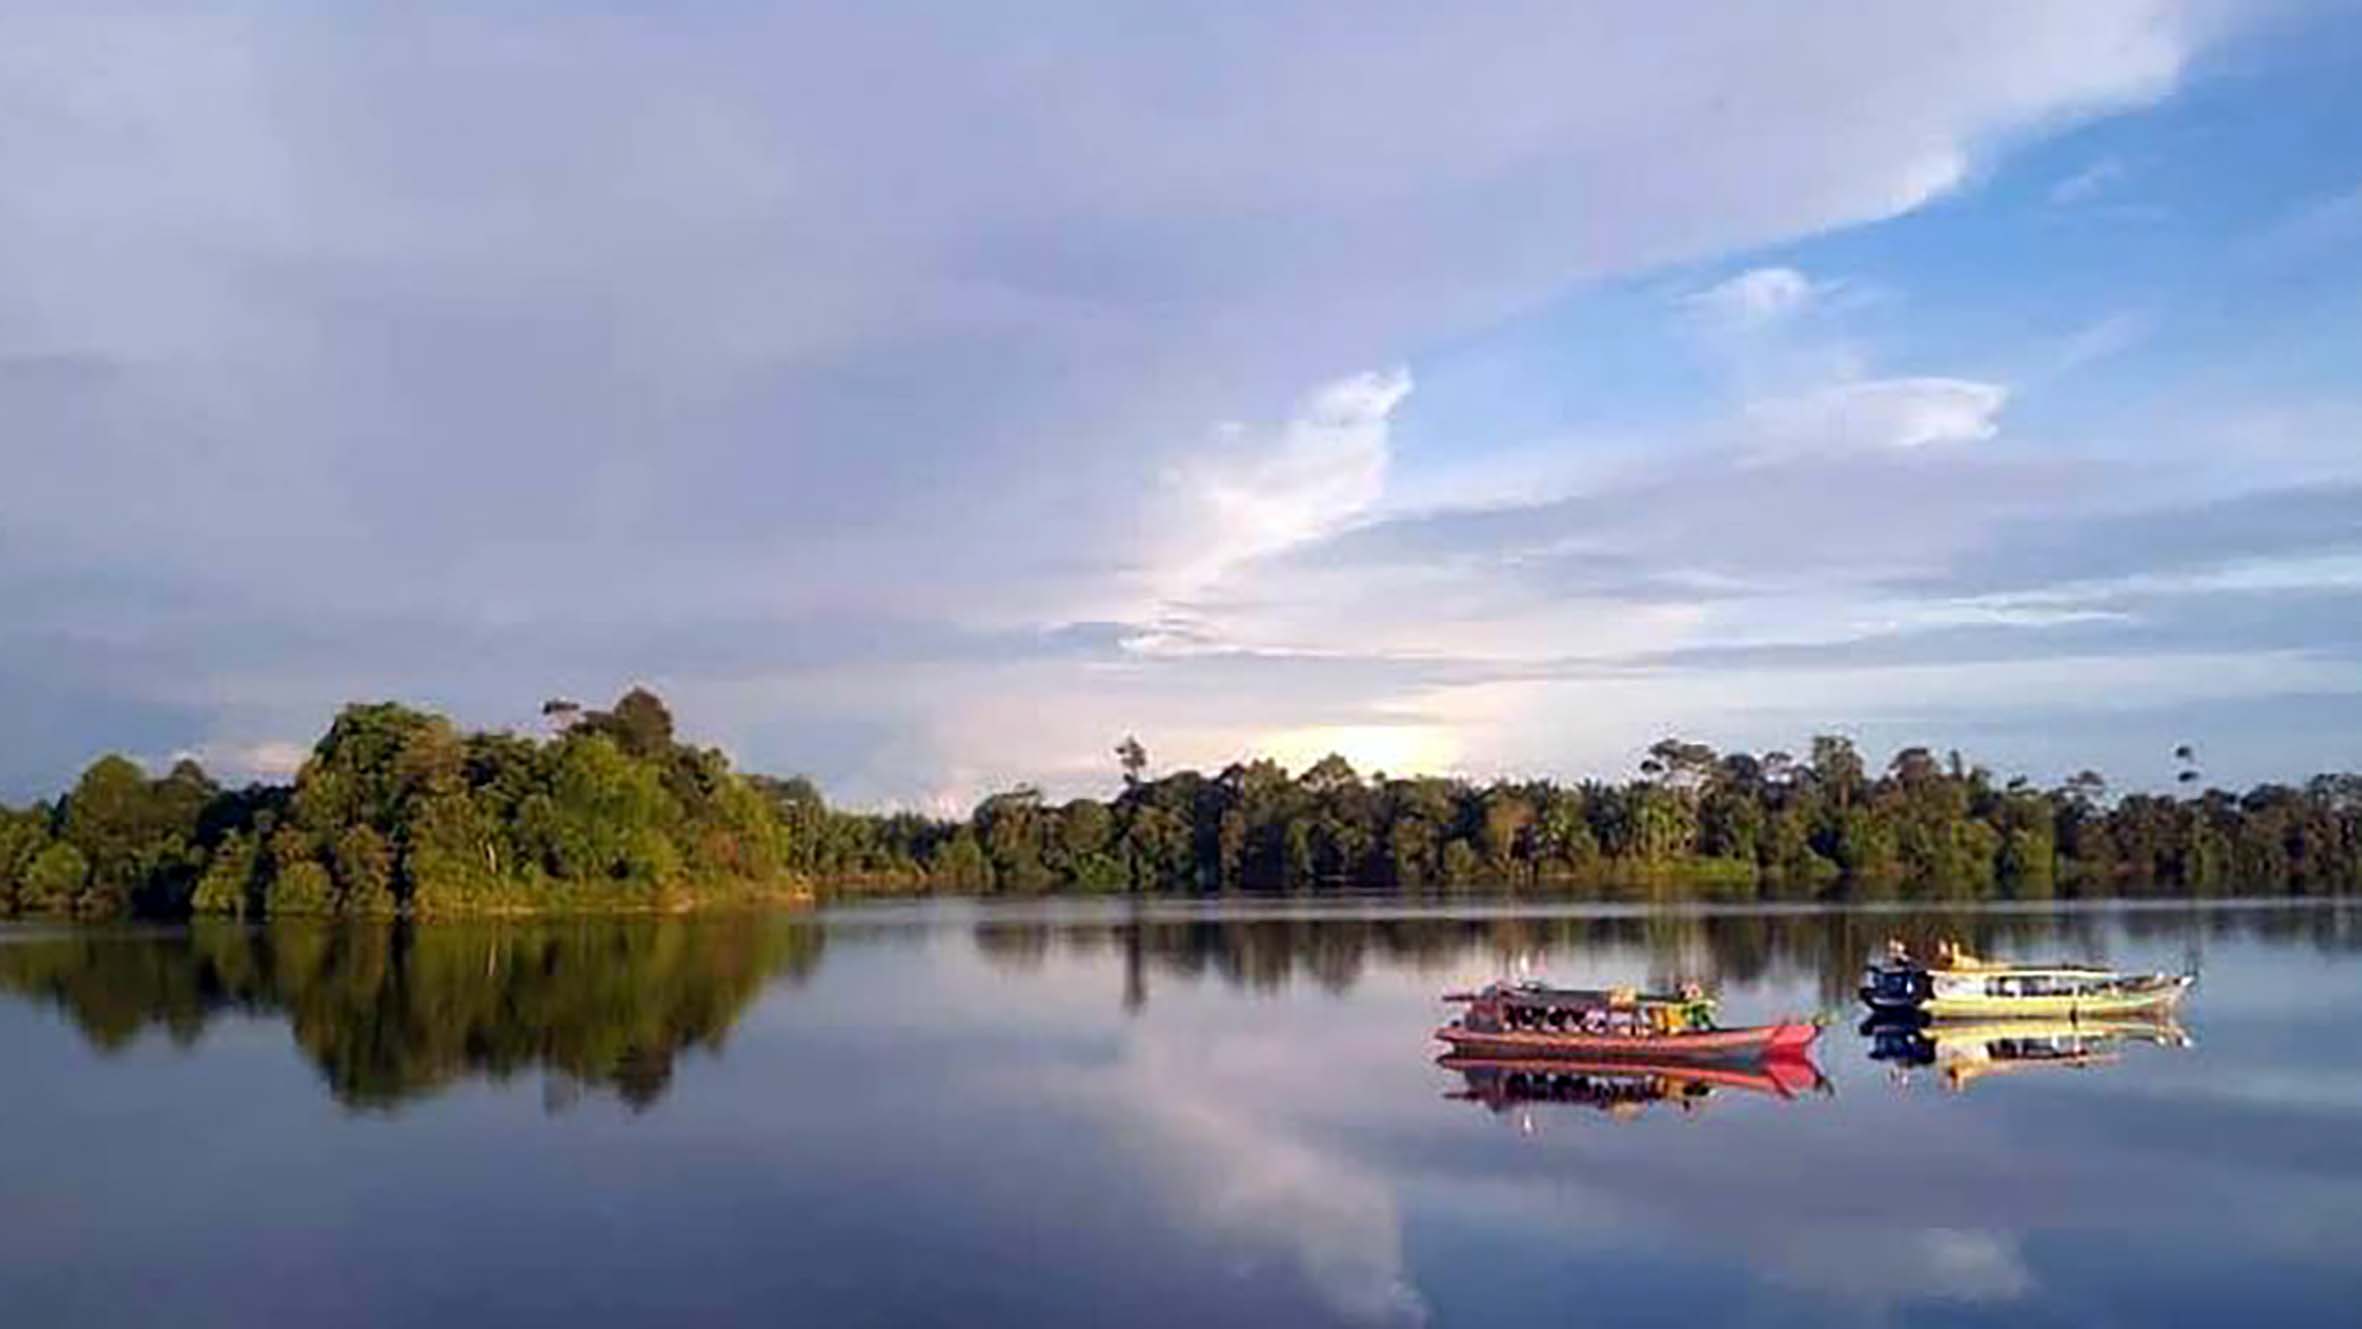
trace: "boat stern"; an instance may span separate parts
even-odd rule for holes
[[[1886,1012],[1916,1010],[1928,1001],[1932,993],[1932,982],[1926,969],[1904,963],[1875,966],[1867,970],[1864,983],[1858,990],[1861,1000],[1874,1011]]]

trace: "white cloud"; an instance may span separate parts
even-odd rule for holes
[[[1803,273],[1791,267],[1776,266],[1750,269],[1686,298],[1690,305],[1720,325],[1741,330],[1756,328],[1785,318],[1803,309],[1812,299],[1817,288]]]
[[[2038,1286],[2012,1234],[1945,1227],[1890,1231],[1831,1226],[1774,1234],[1765,1242],[1762,1265],[1771,1282],[1846,1301],[1885,1308],[1930,1301],[1994,1304],[2021,1300]]]
[[[2076,330],[2060,344],[2054,362],[2055,371],[2065,372],[2119,355],[2139,345],[2154,333],[2157,321],[2153,314],[2139,310],[2125,310],[2104,316]]]
[[[265,740],[251,743],[222,742],[212,743],[174,753],[174,761],[184,757],[196,760],[218,779],[284,780],[293,776],[312,755],[309,744],[286,740]]]
[[[1235,424],[1218,429],[1211,451],[1176,467],[1167,480],[1177,499],[1171,515],[1159,521],[1169,553],[1154,580],[1166,595],[1184,595],[1201,588],[1224,570],[1333,532],[1371,509],[1383,495],[1389,462],[1389,420],[1413,387],[1407,370],[1351,374],[1314,390],[1284,427],[1264,435]]]
[[[1755,403],[1748,410],[1748,420],[1761,442],[1778,451],[1846,452],[1876,450],[1909,450],[1990,439],[1999,431],[1997,417],[2009,398],[2008,389],[2002,385],[1966,379],[1941,377],[1902,377],[1849,382],[1792,397]]]
[[[2048,198],[2053,205],[2067,206],[2088,201],[2120,184],[2129,174],[2122,160],[2104,156],[2082,169],[2056,182],[2049,191]]]

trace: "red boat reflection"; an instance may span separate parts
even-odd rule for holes
[[[1633,1059],[1503,1058],[1446,1054],[1436,1064],[1463,1076],[1464,1088],[1446,1093],[1448,1099],[1480,1103],[1498,1114],[1536,1103],[1560,1103],[1591,1107],[1626,1120],[1659,1103],[1670,1103],[1685,1112],[1694,1111],[1718,1091],[1755,1094],[1790,1102],[1805,1093],[1829,1093],[1829,1083],[1808,1056],[1791,1054],[1731,1065]]]

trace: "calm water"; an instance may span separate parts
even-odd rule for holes
[[[2349,1323],[2362,1288],[2362,914],[2330,907],[2103,910],[2065,914],[1568,915],[1391,908],[981,908],[960,904],[777,918],[395,930],[0,931],[0,1308],[14,1325],[766,1323],[1024,1325],[1651,1323]],[[1631,1078],[1511,1083],[1436,1066],[1437,992],[1495,975],[1521,955],[1560,979],[1714,979],[1729,1022],[1818,1009],[1843,1013],[1816,1053],[1828,1088],[1779,1093]],[[1958,934],[1999,955],[2095,954],[2136,967],[2202,968],[2185,1033],[2090,1044],[2081,1059],[1979,1075],[1986,1043],[1889,1048],[1932,1064],[1875,1060],[1848,1004],[1861,958],[1891,934]]]

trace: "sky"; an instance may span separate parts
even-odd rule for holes
[[[99,751],[201,759],[224,778],[285,778],[343,702],[395,697],[486,727],[533,727],[543,700],[655,687],[694,737],[761,771],[810,773],[843,803],[952,811],[1011,783],[1104,792],[1128,732],[1162,769],[1342,753],[1365,771],[1618,776],[1658,737],[1796,751],[1816,732],[1939,747],[2042,781],[2096,766],[2122,787],[2169,784],[2178,743],[2227,785],[2362,767],[2362,11],[2330,0],[2013,0],[1755,5],[1011,2],[358,4],[18,0],[0,9],[0,798],[56,791]]]

